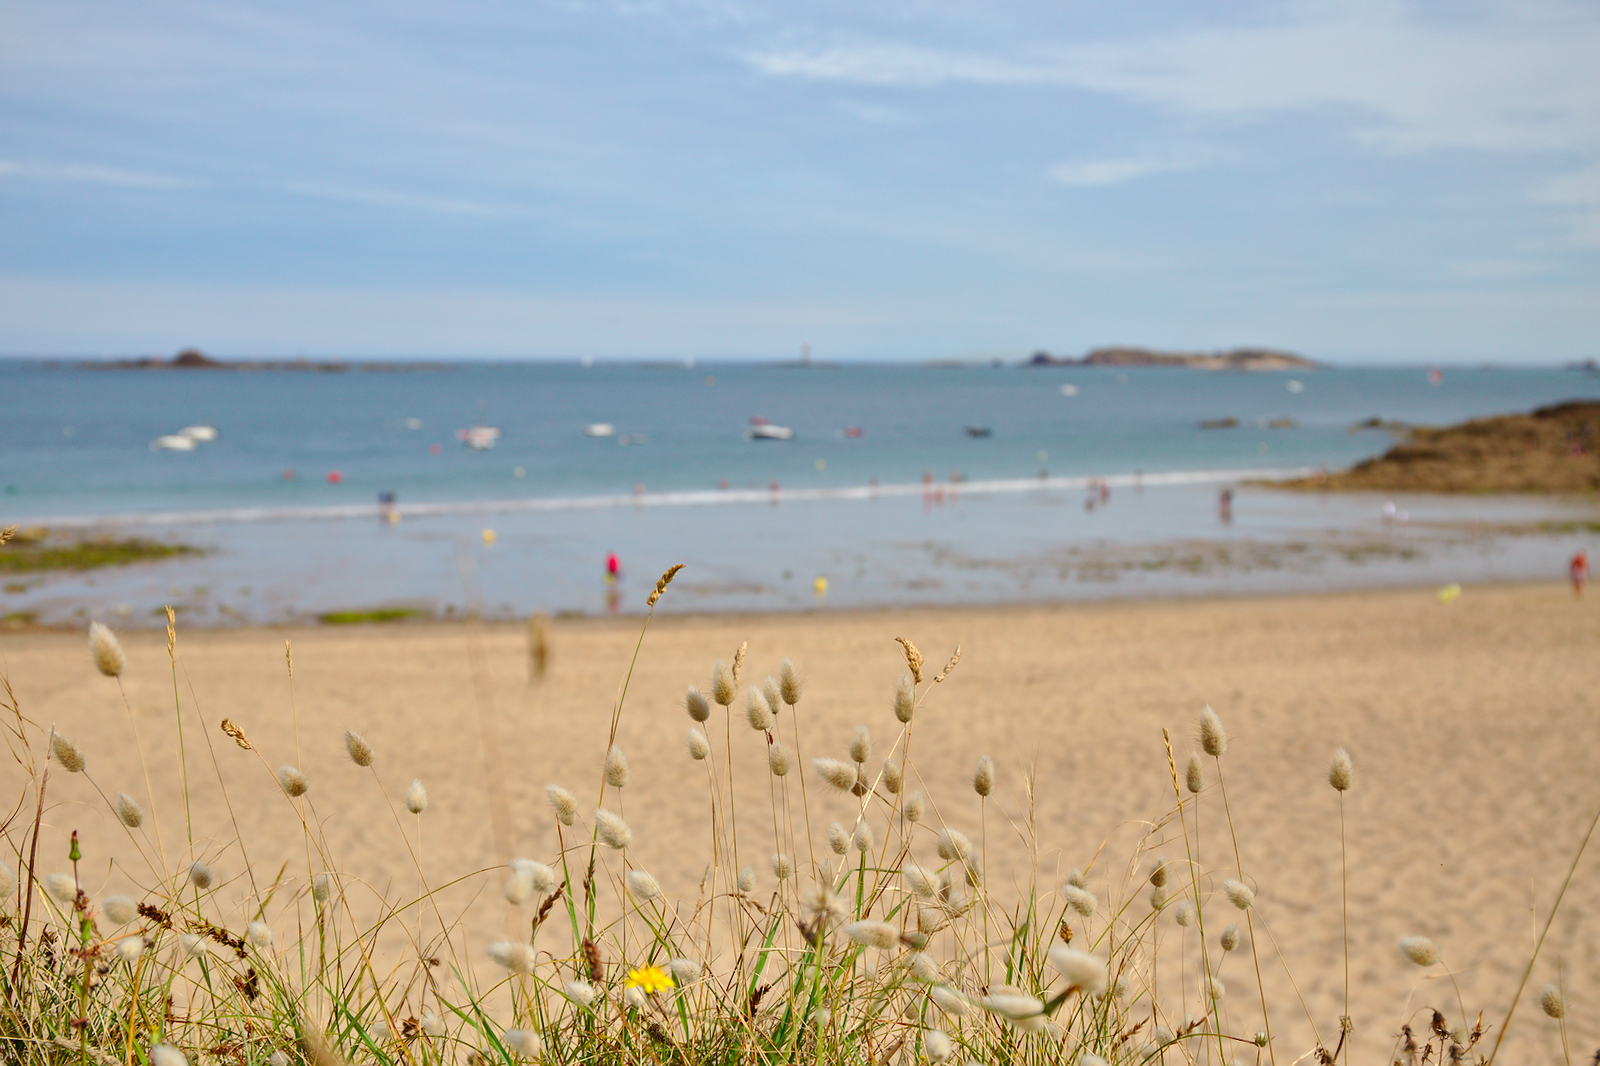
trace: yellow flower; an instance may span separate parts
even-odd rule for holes
[[[648,993],[653,993],[674,987],[674,982],[669,972],[661,967],[652,965],[629,970],[626,987],[637,987]]]

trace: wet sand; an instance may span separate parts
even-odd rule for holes
[[[971,773],[980,754],[994,757],[999,780],[987,812],[988,888],[1005,905],[1027,872],[1026,825],[1033,819],[1046,888],[1071,866],[1086,866],[1103,906],[1131,897],[1129,914],[1143,915],[1147,885],[1126,873],[1148,823],[1172,810],[1173,788],[1160,731],[1170,730],[1181,773],[1203,705],[1217,709],[1231,737],[1222,765],[1246,879],[1257,885],[1257,935],[1280,1064],[1335,1038],[1343,1005],[1338,798],[1324,776],[1335,747],[1348,747],[1357,771],[1345,801],[1349,865],[1353,1061],[1383,1062],[1407,1008],[1439,1005],[1459,1017],[1450,981],[1424,981],[1395,948],[1403,935],[1433,936],[1456,975],[1468,1012],[1497,1027],[1565,871],[1600,801],[1597,598],[1576,601],[1564,585],[1469,587],[1446,606],[1428,588],[1253,598],[780,615],[660,617],[650,626],[634,669],[618,735],[633,765],[620,805],[635,833],[632,861],[656,874],[668,892],[693,897],[708,857],[703,776],[684,754],[684,685],[707,686],[712,663],[749,641],[745,681],[762,679],[789,655],[807,683],[797,712],[805,756],[843,756],[854,725],[869,724],[883,753],[896,737],[892,692],[906,666],[894,636],[911,637],[935,667],[960,643],[963,660],[920,710],[911,749],[919,780],[943,820],[981,839]],[[178,674],[197,847],[241,900],[250,893],[239,843],[258,879],[307,869],[299,824],[268,774],[285,762],[304,768],[331,852],[350,879],[397,899],[416,879],[390,809],[418,776],[432,799],[422,819],[424,865],[433,882],[499,864],[508,853],[549,860],[557,847],[542,788],[559,781],[590,803],[597,790],[610,715],[640,631],[637,619],[552,621],[548,673],[531,681],[523,625],[426,624],[340,628],[179,631]],[[75,738],[100,789],[147,798],[118,684],[93,672],[80,634],[29,632],[0,635],[0,666],[27,718]],[[1559,974],[1568,991],[1574,1056],[1586,1059],[1600,1042],[1600,852],[1586,855],[1529,986],[1531,996]],[[150,770],[170,869],[180,865],[184,834],[171,675],[164,634],[130,633],[125,684]],[[92,895],[151,879],[88,781],[53,770],[41,855],[54,856],[72,828],[81,831]],[[739,841],[758,867],[773,847],[762,739],[737,721],[731,737],[739,793],[756,799]],[[467,880],[445,904],[454,909],[485,893],[459,937],[473,955],[506,919],[498,871]],[[1200,863],[1219,880],[1237,874],[1219,789],[1201,796]],[[1559,1057],[1554,1025],[1526,995],[1508,1041],[1517,1061]],[[1244,951],[1223,967],[1234,1029],[1252,1031],[1253,972]],[[814,842],[853,803],[809,777]],[[345,727],[369,739],[384,792],[343,753]],[[263,755],[239,750],[216,726],[226,715]],[[283,641],[293,640],[297,740]],[[1156,849],[1177,858],[1185,847],[1171,826]],[[0,783],[15,796],[25,777],[9,764]],[[1159,978],[1176,989],[1176,961]],[[19,847],[20,818],[5,833]]]

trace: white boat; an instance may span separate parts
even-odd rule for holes
[[[1078,387],[1070,383],[1060,385],[1060,394],[1067,397],[1077,396],[1079,391]]]
[[[172,434],[159,437],[149,443],[150,450],[194,451],[197,447],[196,440],[189,436],[181,434]]]
[[[793,428],[769,424],[757,424],[746,428],[744,435],[746,440],[789,440],[793,438],[794,432]]]
[[[615,434],[615,426],[611,423],[599,422],[586,425],[583,431],[585,435],[592,437],[609,437]]]
[[[457,431],[457,438],[462,441],[464,446],[473,450],[487,450],[492,448],[501,435],[501,431],[498,427],[480,426],[475,426]]]
[[[216,440],[218,436],[217,428],[207,425],[192,425],[179,430],[176,435],[187,437],[197,442],[208,442]]]

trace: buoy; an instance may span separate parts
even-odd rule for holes
[[[828,579],[824,576],[819,575],[814,580],[814,590],[818,598],[820,599],[826,596],[829,584]]]
[[[482,540],[487,545],[493,545],[496,539],[496,534],[494,530],[490,528],[484,528],[481,533]]]
[[[331,471],[325,476],[328,483],[335,484],[342,482],[342,472],[336,471]]]

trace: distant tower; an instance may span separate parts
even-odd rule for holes
[[[809,342],[803,342],[801,352],[801,366],[810,366],[811,346]]]

